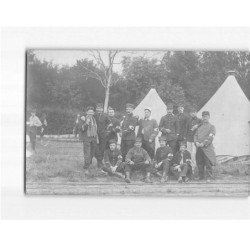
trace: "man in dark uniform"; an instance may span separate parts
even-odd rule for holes
[[[186,142],[187,130],[187,126],[189,118],[189,117],[185,112],[184,114],[184,109],[183,105],[179,104],[178,107],[178,114],[176,116],[178,120],[179,124],[179,135],[177,141],[177,149],[178,151],[182,142]]]
[[[102,103],[98,103],[96,107],[96,112],[94,116],[97,124],[97,128],[98,138],[99,140],[97,146],[96,153],[96,157],[99,169],[100,168],[102,168],[102,164],[104,153],[106,147],[107,139],[107,128],[108,126],[111,122],[109,118],[108,119],[108,115],[103,113],[103,105]]]
[[[170,164],[172,160],[173,156],[172,149],[167,145],[166,144],[166,137],[162,136],[160,137],[159,138],[159,142],[160,146],[156,151],[156,153],[154,159],[154,171],[158,172],[162,170],[162,174],[161,183],[163,183],[167,181],[169,177],[170,169]]]
[[[197,148],[196,155],[196,162],[198,167],[199,173],[199,179],[201,180],[206,179],[206,171],[208,175],[207,178],[208,183],[212,177],[212,166],[216,166],[216,157],[212,141],[215,135],[215,126],[210,123],[209,121],[210,117],[210,113],[207,111],[203,111],[202,114],[202,123],[196,131],[194,138],[194,142]],[[206,170],[205,172],[205,168],[206,166]]]
[[[96,149],[98,140],[97,128],[97,124],[95,119],[94,116],[94,108],[91,106],[87,108],[87,112],[86,116],[82,116],[80,122],[80,139],[83,143],[84,163],[85,161],[84,168],[89,168],[90,165],[95,154]]]
[[[126,112],[127,114],[121,122],[121,150],[124,161],[126,156],[126,155],[131,148],[134,147],[135,139],[135,128],[138,124],[138,118],[134,116],[133,115],[134,105],[132,104],[127,104],[126,107]]]
[[[115,112],[114,108],[110,107],[108,109],[108,116],[111,123],[108,125],[107,130],[107,136],[106,140],[107,140],[106,148],[109,149],[109,141],[114,139],[117,143],[118,139],[118,135],[117,135],[121,130],[120,126],[120,122],[115,116]]]
[[[155,158],[154,157],[155,151],[155,139],[158,134],[159,131],[157,122],[156,120],[151,118],[151,108],[147,107],[144,111],[145,111],[145,115],[144,119],[139,120],[139,128],[137,136],[142,138],[142,146],[148,153],[151,159]]]
[[[105,150],[104,155],[104,163],[103,170],[111,175],[113,175],[123,179],[125,178],[123,174],[124,174],[124,162],[122,162],[122,156],[120,151],[117,147],[117,142],[115,139],[111,139],[109,142],[109,149]]]
[[[183,182],[188,182],[190,177],[192,173],[191,160],[191,155],[186,149],[186,143],[184,142],[182,142],[179,150],[174,157],[172,162],[171,171],[178,180],[179,183]]]
[[[134,147],[129,150],[126,156],[125,165],[125,174],[126,182],[130,183],[131,182],[130,177],[132,171],[137,170],[144,170],[146,173],[146,177],[145,182],[149,183],[151,182],[150,177],[152,170],[152,164],[151,159],[146,150],[141,147],[142,145],[142,140],[139,136],[135,141]]]
[[[166,136],[166,140],[168,144],[171,148],[173,152],[173,154],[175,154],[177,150],[177,139],[179,135],[179,124],[178,120],[174,114],[173,113],[173,104],[167,104],[167,114],[161,118],[159,125],[159,129],[162,133],[162,135]]]

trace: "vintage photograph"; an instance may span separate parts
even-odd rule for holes
[[[64,195],[129,196],[237,196],[245,197],[249,195],[250,153],[250,51],[200,51],[146,50],[48,49],[27,49],[26,54],[26,96],[25,129],[25,192],[29,195]]]

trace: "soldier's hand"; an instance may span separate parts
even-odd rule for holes
[[[169,133],[172,131],[170,129],[166,129],[166,132]]]
[[[149,164],[149,160],[147,160],[146,159],[145,164]]]
[[[149,139],[149,143],[150,143],[154,140],[151,139]]]
[[[131,165],[135,163],[132,161],[130,161],[129,164],[131,164]]]

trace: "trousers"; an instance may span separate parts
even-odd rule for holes
[[[175,169],[175,166],[171,166],[171,171],[176,178],[178,179],[180,177],[185,177],[191,173],[191,166],[189,164],[185,163],[181,164],[180,165],[181,172],[179,172],[179,171]]]
[[[84,156],[85,166],[87,166],[91,164],[92,160],[95,155],[97,144],[95,140],[91,140],[93,141],[83,141],[83,152]]]
[[[121,152],[123,157],[123,161],[125,161],[125,158],[129,150],[134,146],[134,142],[136,141],[133,140],[121,140]]]
[[[199,177],[202,179],[206,177],[206,171],[210,178],[211,176],[212,178],[212,164],[202,149],[203,148],[198,147],[196,153],[196,162],[198,169],[199,173]],[[205,172],[205,168],[206,166],[206,170]]]

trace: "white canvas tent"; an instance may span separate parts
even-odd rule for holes
[[[165,104],[160,97],[157,92],[154,88],[152,88],[140,103],[134,110],[134,115],[138,115],[140,119],[141,118],[144,118],[144,109],[148,107],[149,107],[152,109],[151,118],[154,118],[157,122],[159,124],[161,117],[165,115],[166,113],[166,106]],[[159,145],[158,140],[156,137],[156,149]],[[159,132],[158,137],[160,134]]]
[[[198,116],[201,116],[202,111],[210,111],[210,122],[215,126],[216,130],[216,135],[214,139],[214,143],[216,155],[228,155],[235,156],[250,155],[250,103],[238,83],[234,75],[229,75],[225,81],[217,91],[211,98],[202,108],[198,113]]]

